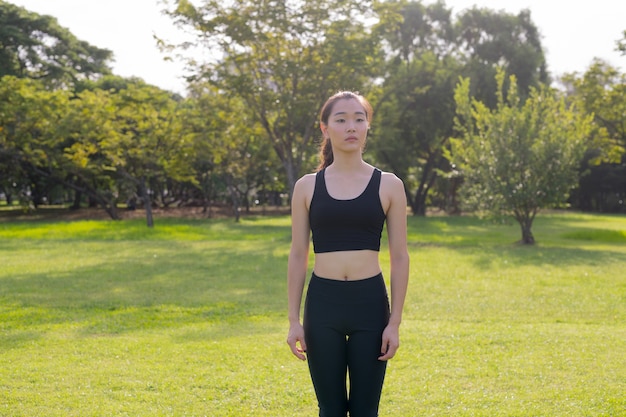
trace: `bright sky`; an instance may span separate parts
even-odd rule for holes
[[[120,76],[137,76],[162,88],[184,93],[183,68],[182,63],[164,61],[164,56],[157,47],[153,35],[170,40],[182,39],[182,35],[173,25],[171,19],[161,13],[160,0],[7,0],[31,11],[54,16],[77,37],[99,47],[113,50],[114,56],[113,71]],[[591,2],[563,0],[446,0],[445,4],[456,13],[474,5],[515,13],[526,8],[531,9],[531,18],[540,31],[549,71],[556,76],[566,72],[584,72],[594,57],[603,58],[626,73],[626,58],[615,51],[616,43],[626,28],[626,0],[595,0]]]

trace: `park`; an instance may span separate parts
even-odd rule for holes
[[[400,332],[400,348],[388,367],[380,408],[380,416],[620,416],[626,411],[626,159],[626,74],[608,62],[595,58],[584,73],[550,74],[538,29],[529,10],[511,13],[474,6],[454,16],[443,2],[326,0],[317,2],[237,0],[230,2],[172,0],[161,2],[162,11],[193,39],[179,44],[154,37],[167,58],[184,60],[189,68],[186,94],[170,92],[136,77],[122,77],[111,70],[112,51],[82,41],[55,19],[0,0],[0,291],[0,417],[136,416],[285,417],[317,415],[318,406],[306,364],[294,359],[287,344],[287,265],[292,237],[290,204],[296,181],[317,167],[321,126],[318,113],[326,98],[341,89],[360,91],[372,102],[373,116],[358,157],[400,178],[406,195],[409,283]],[[389,240],[384,232],[379,255],[387,287],[390,273]],[[615,50],[626,56],[626,31],[615,42]]]

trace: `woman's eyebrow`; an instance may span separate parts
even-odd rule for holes
[[[336,114],[335,112],[333,116],[348,114],[348,112],[337,112]],[[353,114],[362,115],[366,115],[366,113],[361,111],[358,111]]]

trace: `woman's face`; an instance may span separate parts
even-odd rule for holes
[[[324,137],[329,137],[331,141],[333,152],[347,152],[364,149],[369,124],[365,109],[357,99],[339,99],[333,106],[327,124],[321,124],[321,129]]]

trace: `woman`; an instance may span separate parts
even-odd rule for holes
[[[305,175],[296,182],[292,198],[292,241],[288,264],[288,294],[290,327],[287,341],[294,355],[302,360],[307,359],[321,417],[364,417],[377,416],[387,361],[395,355],[399,345],[399,329],[408,281],[409,259],[406,238],[406,197],[402,181],[393,174],[382,172],[364,161],[362,157],[373,109],[363,96],[350,92],[340,92],[329,98],[321,110],[320,125],[324,139],[321,148],[321,162],[317,173]],[[391,264],[391,309],[378,258],[382,229],[386,220]],[[315,255],[314,267],[306,296],[303,325],[300,321],[300,309],[308,263],[309,241],[311,232]],[[346,374],[350,378],[348,394]]]

